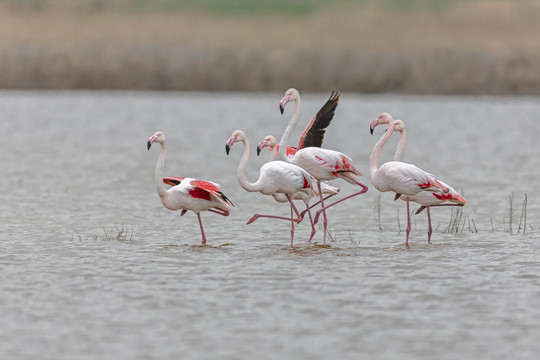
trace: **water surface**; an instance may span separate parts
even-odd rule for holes
[[[253,146],[268,133],[280,137],[292,113],[292,106],[281,116],[277,106],[282,94],[210,93],[75,93],[5,92],[0,94],[0,127],[5,149],[1,152],[3,200],[0,205],[0,315],[0,355],[10,359],[95,359],[202,358],[381,359],[414,358],[534,359],[539,352],[540,324],[540,198],[536,191],[540,145],[538,141],[540,104],[536,98],[414,97],[343,94],[335,118],[325,137],[325,146],[350,154],[369,186],[369,154],[384,129],[369,135],[368,124],[383,110],[407,122],[408,143],[404,159],[430,171],[463,193],[470,203],[464,208],[457,234],[446,232],[453,211],[449,208],[432,209],[434,230],[431,246],[427,242],[425,213],[415,216],[409,249],[404,246],[405,206],[388,193],[381,196],[372,186],[366,194],[328,210],[331,238],[328,247],[306,245],[310,230],[307,222],[297,225],[295,250],[289,247],[289,224],[262,219],[246,227],[245,222],[254,212],[288,215],[288,207],[260,194],[246,193],[236,182],[236,168],[243,149],[237,143],[227,157],[223,145],[235,129],[245,130]],[[159,147],[146,148],[147,138],[159,129],[167,134],[167,176],[190,176],[217,181],[236,206],[228,218],[205,212],[202,216],[210,246],[202,247],[196,216],[165,210],[159,200],[152,180]],[[327,98],[328,94],[303,95],[302,119],[294,139]],[[252,155],[246,176],[253,182],[266,158]],[[383,151],[381,161],[391,160],[398,139],[394,137]],[[526,233],[520,228],[523,195],[527,194]],[[344,196],[355,190],[347,183],[334,182]],[[509,233],[510,196],[514,196],[512,234]],[[375,208],[377,201],[381,203],[380,226]],[[314,241],[322,241],[320,228]]]

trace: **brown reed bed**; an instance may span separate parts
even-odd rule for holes
[[[396,6],[384,7],[373,1],[354,2],[344,1],[315,2],[316,6],[300,12],[219,12],[179,5],[172,9],[143,6],[139,9],[130,9],[128,0],[86,0],[75,6],[66,1],[23,0],[17,1],[0,1],[0,42],[0,88],[17,89],[124,89],[280,91],[293,85],[305,91],[325,91],[334,87],[351,92],[396,92],[428,94],[540,94],[540,43],[537,39],[540,29],[540,3],[536,1],[483,0],[448,2],[454,5],[439,8],[419,7],[404,10]],[[422,3],[402,1],[385,3]]]

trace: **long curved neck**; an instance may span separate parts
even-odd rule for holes
[[[400,161],[402,160],[402,156],[406,143],[406,132],[407,131],[403,130],[401,131],[400,132],[400,139],[398,144],[396,150],[394,157],[394,161]]]
[[[156,188],[158,193],[161,198],[165,197],[167,195],[167,191],[163,182],[163,173],[166,156],[166,150],[165,143],[161,143],[161,149],[160,154],[158,158],[155,170],[155,180]]]
[[[373,178],[374,173],[378,170],[378,163],[379,157],[383,147],[391,136],[392,136],[394,125],[392,121],[388,125],[388,129],[383,135],[374,147],[370,157],[370,172]]]
[[[250,145],[248,140],[245,137],[242,141],[244,147],[244,151],[237,170],[237,177],[238,181],[242,188],[243,188],[247,191],[252,192],[256,192],[260,189],[254,184],[248,182],[245,175],[245,169],[250,156]]]
[[[271,148],[269,157],[268,162],[276,160],[278,152],[278,146],[280,146],[276,144],[276,145]]]
[[[278,157],[280,160],[287,161],[288,159],[286,153],[287,146],[289,142],[289,138],[292,132],[296,126],[299,120],[301,109],[301,103],[300,96],[298,96],[295,101],[296,104],[294,113],[281,139],[279,146]]]

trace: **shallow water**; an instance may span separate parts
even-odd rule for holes
[[[540,350],[540,200],[535,188],[538,176],[540,102],[535,98],[422,97],[342,95],[337,113],[325,139],[325,146],[350,154],[369,186],[369,152],[384,130],[369,136],[368,125],[383,110],[406,121],[409,140],[404,159],[414,163],[452,185],[468,199],[457,234],[444,232],[451,220],[451,208],[432,209],[434,232],[431,245],[427,243],[425,213],[415,216],[409,249],[404,246],[405,206],[388,193],[381,196],[381,232],[374,207],[380,194],[373,189],[328,211],[331,237],[327,247],[306,244],[310,227],[304,222],[297,226],[294,250],[289,247],[289,224],[262,219],[246,227],[245,222],[254,212],[288,215],[287,205],[275,203],[271,198],[243,191],[236,181],[236,168],[243,149],[237,144],[227,157],[223,146],[234,129],[243,129],[251,139],[252,147],[267,134],[281,135],[293,109],[280,116],[277,103],[283,94],[207,93],[52,93],[0,92],[0,132],[6,144],[1,157],[3,198],[0,208],[0,315],[0,356],[11,359],[89,359],[208,358],[381,359],[414,358],[534,359]],[[202,214],[209,245],[202,248],[197,220],[191,212],[182,217],[162,207],[154,187],[153,174],[159,148],[146,149],[147,138],[159,129],[167,133],[167,175],[190,176],[217,181],[236,206],[229,218],[207,213]],[[326,99],[328,93],[303,96],[303,116],[296,136]],[[265,158],[252,156],[246,176],[253,182]],[[526,233],[519,232],[524,195],[527,194]],[[397,137],[386,146],[381,161],[391,160]],[[512,234],[509,233],[509,197],[514,194]],[[334,181],[345,196],[353,191],[349,184]],[[314,241],[322,241],[320,228]]]

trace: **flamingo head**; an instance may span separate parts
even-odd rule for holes
[[[235,130],[232,134],[230,138],[228,140],[225,147],[227,155],[228,155],[230,150],[234,144],[235,143],[240,141],[244,141],[246,138],[245,134],[243,131],[239,130]]]
[[[148,139],[147,145],[147,149],[149,150],[152,144],[155,142],[162,144],[165,142],[165,136],[163,132],[159,131],[158,131]]]
[[[403,121],[401,120],[395,120],[394,123],[394,131],[397,131],[401,133],[405,131],[405,125]]]
[[[263,149],[266,147],[271,151],[276,145],[277,147],[277,142],[275,138],[271,135],[267,135],[257,146],[257,155],[259,155],[262,149]]]
[[[285,96],[281,99],[280,104],[280,112],[283,114],[286,104],[290,101],[297,101],[299,98],[299,93],[296,89],[292,88],[290,88],[285,92]]]
[[[467,204],[467,200],[464,197],[451,187],[446,184],[441,182],[442,181],[436,181],[441,184],[445,189],[446,190],[441,193],[435,193],[434,191],[433,196],[434,196],[439,199],[460,205],[464,205]]]
[[[394,121],[393,120],[391,115],[387,113],[383,113],[378,116],[378,117],[370,123],[370,131],[372,135],[375,128],[375,127],[381,124],[389,124]]]

